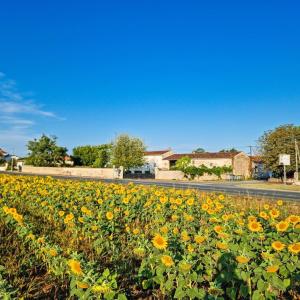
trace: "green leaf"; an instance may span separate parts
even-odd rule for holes
[[[252,300],[262,300],[266,298],[257,290],[255,291],[254,292],[252,296]]]
[[[287,266],[286,264],[287,268],[290,272],[294,272],[296,268],[293,264],[287,264]]]
[[[111,291],[112,292],[107,293],[104,295],[104,299],[111,300],[115,299],[115,292]]]
[[[278,289],[281,290],[285,290],[286,288],[283,281],[279,278],[277,277],[273,277],[271,282],[272,286],[273,286]]]
[[[243,284],[240,286],[240,293],[243,298],[247,298],[247,297],[249,294],[248,286]]]
[[[290,279],[284,279],[283,282],[284,287],[287,288],[289,287],[291,283]]]
[[[226,294],[229,298],[233,300],[237,298],[237,289],[233,287],[229,288],[226,289]]]
[[[185,291],[181,290],[183,289],[178,287],[175,292],[174,297],[176,299],[181,299],[185,297],[186,295]]]
[[[173,279],[168,279],[165,284],[165,287],[167,291],[171,291],[174,287],[174,283]]]
[[[196,288],[191,288],[186,291],[187,296],[191,298],[192,299],[197,298],[198,294],[198,289]]]
[[[196,283],[197,279],[198,276],[196,272],[193,272],[190,277],[192,281],[195,281]]]
[[[241,278],[245,281],[247,281],[248,277],[247,273],[243,271],[241,273]]]
[[[106,268],[102,274],[103,277],[106,278],[110,275],[110,272],[108,268]]]
[[[267,284],[261,279],[259,279],[257,283],[257,287],[259,291],[264,291],[266,287]]]

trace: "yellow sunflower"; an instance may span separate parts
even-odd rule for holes
[[[283,243],[279,241],[276,241],[272,243],[272,248],[277,251],[280,251],[284,249],[285,248],[285,244],[283,244]]]
[[[174,265],[174,262],[171,256],[167,255],[163,255],[161,258],[162,263],[166,266],[168,267],[172,267],[170,266]]]
[[[214,231],[217,233],[221,233],[223,231],[223,227],[219,225],[218,225],[214,227]]]
[[[276,228],[278,232],[284,232],[288,229],[289,225],[289,223],[285,221],[283,221],[279,222],[277,225],[276,223]]]
[[[88,284],[84,282],[77,282],[77,286],[82,289],[86,289],[89,288],[89,284]]]
[[[50,249],[49,252],[49,254],[53,257],[57,256],[57,252],[56,249]]]
[[[278,271],[279,267],[278,265],[274,265],[272,266],[268,266],[266,269],[267,272],[270,273],[276,273]]]
[[[256,222],[257,220],[258,219],[254,216],[249,216],[248,219],[249,222]]]
[[[262,213],[261,211],[259,215],[261,215],[259,216],[266,220],[269,218],[268,214],[266,212],[262,211]]]
[[[196,235],[194,238],[195,242],[198,244],[200,244],[204,242],[206,238],[205,237],[200,235]]]
[[[202,203],[202,207],[201,205],[202,210],[207,211],[209,209],[209,205],[205,203],[203,205]]]
[[[298,254],[300,251],[300,242],[296,243],[295,243],[288,246],[288,250],[294,254]]]
[[[188,204],[186,205],[192,206],[194,203],[194,199],[193,198],[189,198],[186,203]]]
[[[275,209],[273,209],[269,212],[271,217],[275,219],[276,218],[278,218],[280,214],[279,210]]]
[[[82,275],[83,272],[82,271],[81,266],[79,261],[72,259],[68,261],[68,264],[72,272],[77,275]]]
[[[168,245],[167,239],[160,235],[161,234],[156,234],[152,240],[152,242],[155,248],[162,250],[166,249]]]
[[[179,230],[176,226],[173,230],[173,234],[177,235],[179,232]]]
[[[298,223],[299,221],[300,223],[300,216],[295,215],[291,215],[286,219],[294,225]]]
[[[243,264],[248,263],[250,259],[244,256],[237,256],[236,259],[237,262],[241,264]]]
[[[283,204],[283,200],[279,199],[281,200],[277,200],[277,204],[278,206],[282,206]]]
[[[189,240],[190,238],[187,232],[188,231],[183,231],[181,234],[181,240],[185,242]]]
[[[224,250],[227,250],[229,247],[226,243],[218,242],[216,244],[217,248]]]
[[[113,213],[109,211],[109,212],[106,213],[106,217],[108,220],[112,220],[114,217]]]
[[[251,221],[248,225],[249,230],[253,232],[259,232],[263,230],[262,227],[261,223],[260,223],[256,221],[252,222]]]

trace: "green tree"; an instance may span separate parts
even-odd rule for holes
[[[192,152],[195,153],[205,153],[206,152],[204,148],[199,147],[199,148],[196,149]]]
[[[185,156],[177,160],[175,165],[175,169],[179,170],[183,172],[185,172],[186,169],[190,166],[191,166],[191,158],[187,156]]]
[[[108,166],[111,160],[112,144],[101,144],[103,145],[89,146],[91,145],[81,146],[75,147],[73,150],[73,158],[76,165],[89,166],[101,168]]]
[[[28,142],[27,146],[29,153],[26,159],[26,163],[34,166],[58,166],[64,164],[64,158],[67,154],[67,148],[63,147],[57,146],[57,138],[54,136],[49,137],[43,134],[38,140],[36,139]]]
[[[223,149],[218,152],[222,153],[235,153],[239,152],[237,149],[233,148],[229,149]]]
[[[123,166],[125,170],[135,167],[141,166],[145,163],[144,158],[144,153],[146,148],[142,140],[138,138],[132,137],[126,134],[124,134],[117,137],[115,141],[113,146],[112,157],[112,164],[118,167]]]
[[[4,166],[6,164],[6,160],[4,158],[0,157],[0,166]]]
[[[272,130],[267,131],[259,138],[260,153],[266,168],[273,172],[273,176],[278,177],[283,177],[283,166],[279,164],[279,154],[290,154],[291,158],[291,165],[287,167],[287,175],[291,178],[296,170],[295,165],[295,138],[299,143],[300,139],[300,126],[295,126],[291,124],[286,125],[282,125]]]

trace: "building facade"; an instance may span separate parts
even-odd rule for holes
[[[238,176],[242,176],[248,179],[251,175],[251,162],[250,158],[246,153],[242,152],[222,152],[212,153],[207,152],[203,153],[194,153],[178,154],[174,154],[163,159],[169,162],[168,168],[170,169],[176,165],[177,160],[183,157],[187,157],[191,158],[191,162],[193,166],[199,167],[203,165],[209,168],[218,167],[222,167],[226,166],[232,168],[232,174]]]
[[[131,174],[132,173],[139,174],[154,174],[155,172],[155,168],[158,168],[162,170],[168,170],[169,168],[169,163],[165,158],[173,154],[172,150],[168,149],[167,150],[149,151],[145,151],[144,156],[145,163],[143,166],[135,168],[130,169]]]

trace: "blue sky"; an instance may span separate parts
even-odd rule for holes
[[[210,152],[234,146],[247,152],[245,146],[254,144],[263,131],[287,123],[300,124],[300,34],[299,1],[141,1],[57,1],[9,0],[0,3],[0,147],[22,154],[26,153],[26,141],[43,133],[57,135],[59,144],[72,148],[76,145],[107,143],[118,134],[125,133],[141,137],[151,150],[170,147],[179,152],[185,152],[201,146]]]

